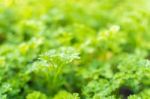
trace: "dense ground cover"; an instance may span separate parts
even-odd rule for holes
[[[150,95],[150,16],[150,0],[0,0],[0,99],[149,99]]]

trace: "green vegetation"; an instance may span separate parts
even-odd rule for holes
[[[150,95],[150,20],[150,0],[0,0],[0,99],[149,99]]]

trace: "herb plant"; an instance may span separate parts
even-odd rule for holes
[[[149,99],[150,95],[150,0],[0,0],[0,99]]]

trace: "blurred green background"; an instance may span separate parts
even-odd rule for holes
[[[81,99],[149,99],[150,95],[150,61],[149,63],[150,55],[150,0],[0,0],[0,99]]]

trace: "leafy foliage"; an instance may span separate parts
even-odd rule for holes
[[[150,29],[150,13],[149,0],[81,0],[8,0],[0,0],[0,99],[75,99],[148,99],[150,96]]]

